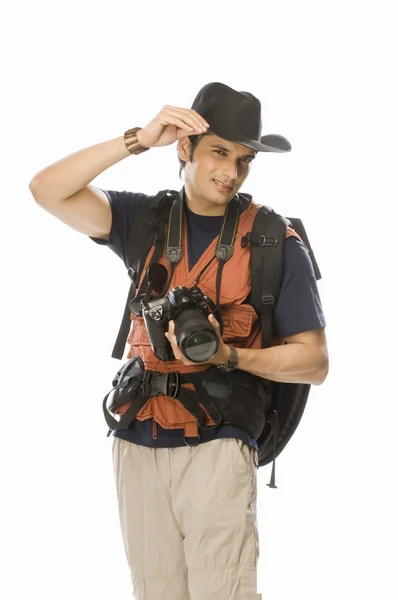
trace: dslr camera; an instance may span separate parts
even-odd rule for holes
[[[209,361],[217,352],[219,345],[219,339],[214,328],[208,320],[209,314],[215,310],[215,303],[196,286],[189,289],[182,286],[170,290],[166,296],[150,300],[142,303],[142,313],[153,351],[160,360],[174,360],[171,346],[165,335],[168,330],[169,320],[175,320],[175,333],[178,345],[184,357],[191,361],[200,363]]]

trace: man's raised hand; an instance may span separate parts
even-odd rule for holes
[[[147,125],[137,132],[137,138],[140,145],[148,148],[166,146],[171,144],[181,138],[186,136],[204,134],[208,129],[209,125],[203,117],[194,110],[182,108],[166,105]]]

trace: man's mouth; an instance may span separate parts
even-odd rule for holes
[[[217,180],[212,180],[215,182],[216,186],[220,191],[225,192],[229,192],[234,188],[231,186],[226,186],[222,184],[222,183]]]

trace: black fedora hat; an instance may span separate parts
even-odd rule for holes
[[[191,107],[210,123],[209,132],[229,141],[239,143],[259,152],[288,152],[292,149],[290,142],[284,137],[278,134],[272,134],[261,136],[262,123],[261,118],[261,103],[257,98],[248,92],[239,92],[222,83],[214,82],[205,85],[198,93]]]

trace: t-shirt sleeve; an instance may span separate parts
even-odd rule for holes
[[[137,216],[144,204],[150,196],[143,193],[137,193],[125,191],[102,190],[106,195],[110,203],[112,214],[112,223],[110,233],[109,240],[102,239],[89,236],[95,243],[107,246],[121,258],[127,268],[127,252],[129,233]]]
[[[291,236],[285,240],[282,279],[280,293],[275,307],[274,318],[276,328],[281,337],[286,337],[309,330],[326,327],[326,324],[316,279],[312,263],[308,253],[303,243],[295,237]]]

